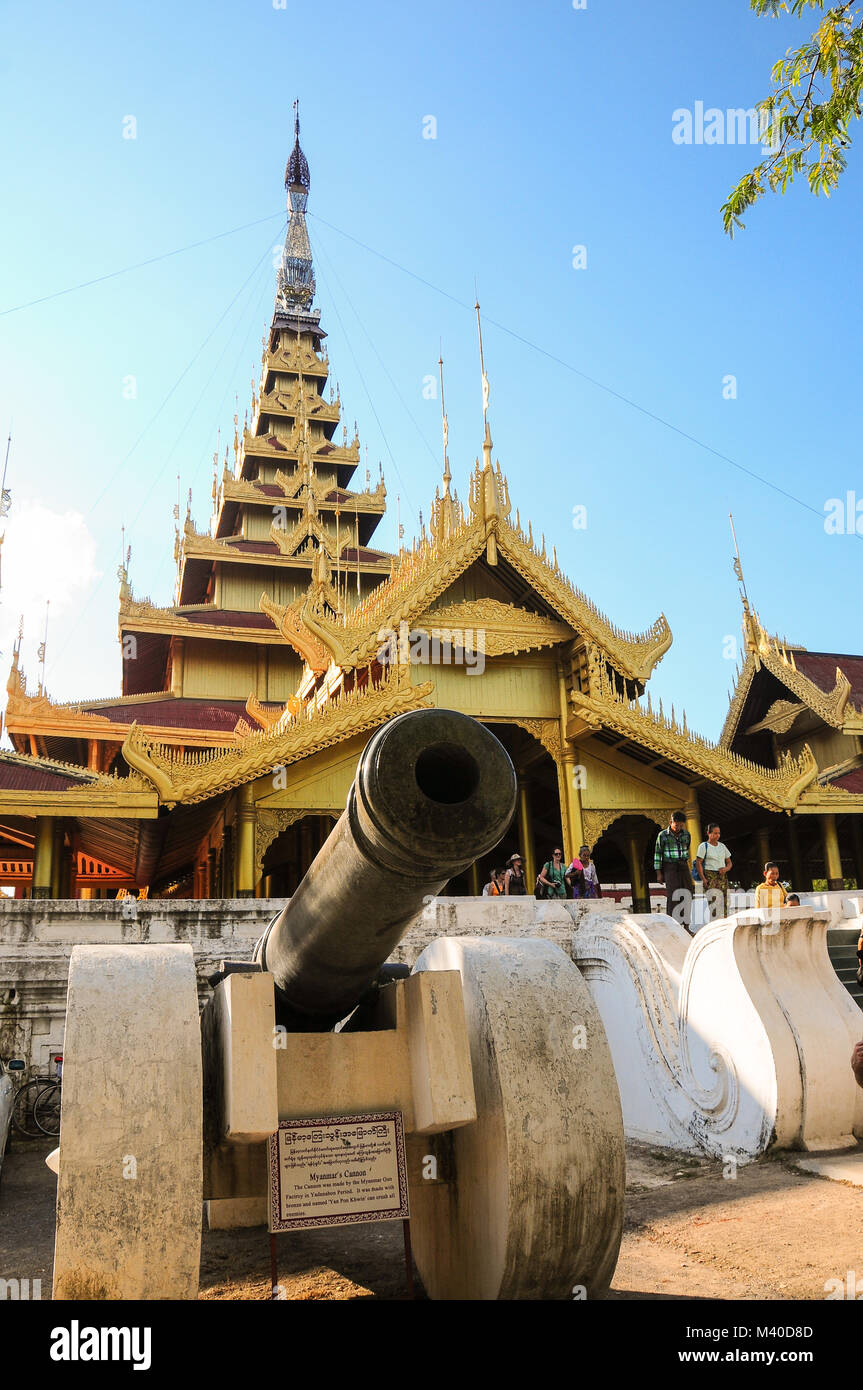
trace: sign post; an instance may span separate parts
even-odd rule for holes
[[[399,1220],[403,1221],[409,1293],[413,1297],[412,1271],[410,1261],[409,1208],[403,1119],[400,1111],[391,1111],[279,1121],[278,1131],[268,1140],[269,1198],[268,1202],[273,1298],[278,1298],[275,1235],[281,1232],[378,1221]]]

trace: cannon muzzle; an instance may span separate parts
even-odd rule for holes
[[[291,1031],[326,1031],[351,1012],[427,898],[436,895],[448,881],[498,844],[512,820],[516,795],[516,775],[506,750],[490,731],[470,717],[454,711],[430,709],[411,712],[395,718],[375,733],[361,756],[344,812],[287,905],[269,926],[255,952],[255,959],[275,977],[277,1020]]]

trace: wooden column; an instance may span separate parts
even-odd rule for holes
[[[820,817],[827,883],[828,891],[842,890],[844,883],[835,814],[829,813]]]
[[[760,861],[758,865],[758,876],[760,881],[765,863],[772,859],[770,844],[769,833],[767,829],[758,829],[756,839]]]
[[[702,826],[699,805],[696,794],[691,790],[688,802],[684,809],[686,816],[687,827],[691,835],[690,862],[695,859],[698,845],[706,840],[706,826]]]
[[[36,817],[33,873],[31,894],[33,898],[51,898],[52,889],[54,846],[54,824],[53,817],[47,816]]]
[[[217,878],[217,853],[216,849],[211,847],[208,852],[207,893],[208,898],[214,898],[218,895]]]
[[[523,859],[523,869],[527,885],[534,885],[537,871],[529,788],[525,781],[518,779],[518,820],[520,848]]]
[[[643,854],[644,846],[640,836],[634,833],[629,833],[626,838],[626,850],[632,890],[634,912],[650,912],[649,888],[644,873]]]
[[[479,868],[478,864],[475,860],[469,867],[468,873],[469,879],[469,889],[470,895],[476,897],[481,896],[482,887],[480,880]]]
[[[238,815],[236,897],[253,897],[255,893],[256,868],[255,863],[255,833],[256,813],[253,795],[252,784],[248,783],[240,788]]]
[[[63,873],[63,854],[65,834],[62,825],[55,822],[53,839],[52,858],[51,897],[56,900],[62,896]]]
[[[568,864],[584,842],[585,833],[580,789],[576,784],[578,761],[578,751],[571,745],[565,745],[562,764],[566,818],[563,828],[565,842],[568,837],[569,844],[562,844],[565,859]]]
[[[577,748],[567,740],[566,733],[570,708],[563,665],[558,661],[558,677],[561,759],[558,765],[558,773],[560,793],[564,860],[568,863],[577,854],[585,835],[580,789],[576,784],[576,769],[579,764]]]

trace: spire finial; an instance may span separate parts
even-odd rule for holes
[[[38,685],[38,691],[39,695],[45,694],[45,671],[47,640],[48,624],[50,600],[46,600],[46,609],[43,639],[37,649],[37,659],[40,663],[40,677]]]
[[[745,613],[749,613],[749,605],[744,576],[743,577],[742,567],[737,539],[733,520],[733,516],[729,511],[729,518],[734,546],[735,553],[733,563],[733,570],[739,582],[742,601]]]
[[[451,474],[448,456],[448,421],[445,409],[442,349],[439,358],[439,369],[441,392],[442,427],[443,443],[444,469],[443,475],[444,487],[444,496],[448,497],[450,493]]]
[[[277,309],[287,312],[308,311],[314,299],[315,285],[311,251],[305,218],[310,182],[309,164],[299,144],[299,112],[297,99],[294,103],[294,143],[285,171],[285,185],[288,196],[289,221],[286,239],[278,275],[277,290]]]
[[[749,602],[732,514],[728,513],[734,545],[735,554],[733,561],[733,568],[735,575],[739,582],[743,611],[742,627],[747,647],[753,652],[757,650],[758,641],[755,629],[760,624],[756,614],[752,613]]]
[[[477,296],[475,304],[475,310],[477,319],[482,386],[483,408],[483,416],[485,428],[485,434],[489,435],[488,422],[488,412],[490,389],[484,366],[484,360],[480,308]]]

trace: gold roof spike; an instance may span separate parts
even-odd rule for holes
[[[332,661],[328,650],[303,621],[301,614],[303,599],[288,605],[276,605],[265,591],[259,601],[259,607],[273,622],[287,643],[293,647],[316,675],[322,675],[327,669]],[[329,578],[318,581],[325,589],[329,584]],[[335,604],[336,598],[333,590],[329,598],[331,605]]]

